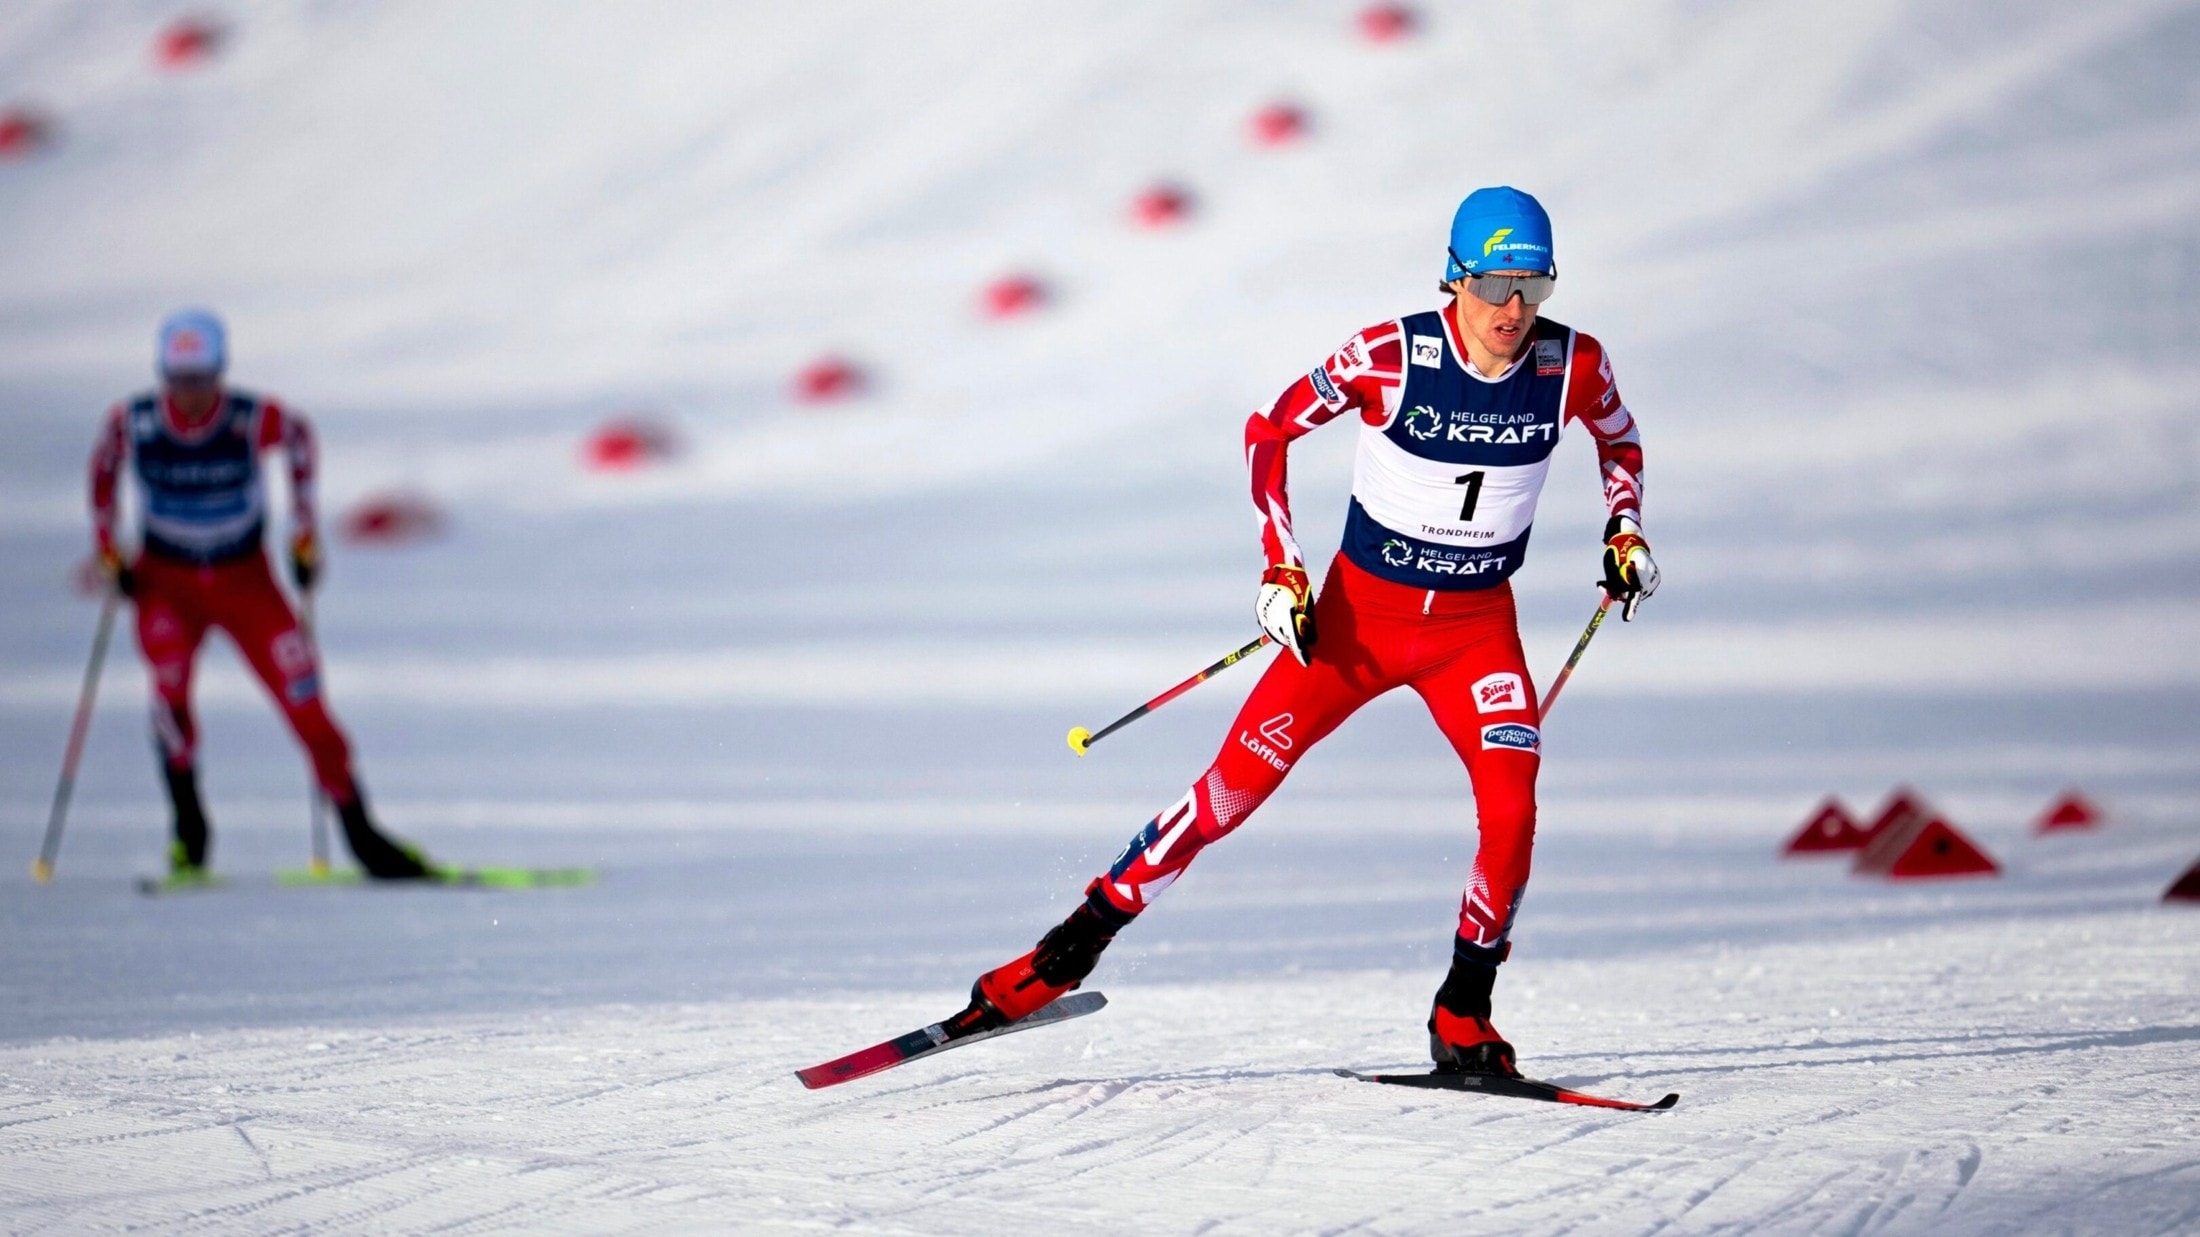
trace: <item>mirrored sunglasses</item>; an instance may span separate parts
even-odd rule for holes
[[[1540,305],[1555,292],[1556,275],[1468,275],[1466,279],[1468,291],[1478,299],[1492,305],[1503,306],[1517,293],[1526,305]],[[1455,263],[1464,268],[1455,251],[1449,251]]]

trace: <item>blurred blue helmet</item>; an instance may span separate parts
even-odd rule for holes
[[[225,328],[220,318],[208,309],[190,308],[174,312],[162,322],[158,335],[156,366],[162,377],[203,377],[220,375],[226,367],[227,353]]]
[[[1444,283],[1490,271],[1529,271],[1555,276],[1555,260],[1550,219],[1535,197],[1506,185],[1479,189],[1463,200],[1453,217]]]

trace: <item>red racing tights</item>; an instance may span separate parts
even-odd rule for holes
[[[163,757],[172,768],[189,768],[195,761],[197,730],[189,699],[196,655],[210,627],[226,631],[272,697],[306,750],[317,782],[339,806],[355,799],[348,744],[323,704],[317,653],[272,576],[265,556],[257,553],[210,565],[199,565],[146,552],[134,565],[137,636],[152,676],[154,733]]]
[[[1468,771],[1478,815],[1479,842],[1458,925],[1459,940],[1501,958],[1529,871],[1535,821],[1535,783],[1540,761],[1539,712],[1519,637],[1510,584],[1486,590],[1433,592],[1384,581],[1339,557],[1334,561],[1316,603],[1317,642],[1310,667],[1285,654],[1275,659],[1242,708],[1218,757],[1184,797],[1147,825],[1095,886],[1120,915],[1136,914],[1181,874],[1203,847],[1230,833],[1277,789],[1297,760],[1367,701],[1402,685],[1419,692]]]

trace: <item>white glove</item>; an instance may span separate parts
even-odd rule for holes
[[[1262,629],[1280,646],[1288,651],[1303,665],[1308,665],[1316,637],[1311,591],[1307,573],[1301,568],[1285,565],[1273,565],[1265,571],[1256,604],[1256,616]]]
[[[1631,621],[1640,601],[1654,594],[1660,581],[1660,574],[1638,523],[1632,516],[1621,515],[1610,518],[1606,528],[1606,548],[1603,556],[1604,590],[1613,600],[1621,602],[1623,621]]]

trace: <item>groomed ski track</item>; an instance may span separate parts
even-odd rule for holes
[[[797,5],[600,5],[552,20],[527,3],[224,4],[231,45],[195,75],[146,67],[158,6],[21,0],[0,12],[0,94],[51,110],[55,146],[0,170],[0,1232],[411,1231],[2181,1233],[2200,1227],[2200,916],[2156,901],[2200,849],[2200,641],[2193,640],[2200,410],[2200,5],[2011,3],[1428,5],[1421,37],[1384,49],[1353,41],[1350,4]],[[1667,583],[1634,625],[1606,624],[1548,728],[1537,863],[1499,1011],[1529,1073],[1589,1091],[1684,1102],[1652,1117],[1352,1084],[1330,1069],[1414,1070],[1473,835],[1464,778],[1415,699],[1371,705],[1123,936],[1095,978],[1108,1010],[812,1094],[791,1071],[952,1013],[978,970],[1027,947],[1134,831],[1202,768],[1265,654],[1076,759],[1062,744],[1246,639],[1257,561],[1238,451],[1243,415],[1360,325],[1432,302],[1439,228],[1462,191],[1487,179],[1535,188],[1557,214],[1564,285],[1549,311],[1604,338],[1647,437],[1649,523]],[[304,770],[220,640],[201,663],[204,776],[228,890],[149,901],[129,881],[158,868],[162,806],[146,750],[143,668],[118,638],[55,884],[28,882],[95,607],[67,590],[85,544],[81,471],[99,410],[139,382],[158,315],[200,300],[231,315],[238,373],[316,418],[331,520],[364,495],[416,486],[451,516],[444,538],[401,552],[333,547],[320,612],[330,691],[385,821],[447,863],[596,867],[595,887],[532,891],[253,888],[308,857]],[[1862,808],[1912,782],[2005,866],[2000,879],[1889,887],[1773,851],[1829,790]],[[1518,594],[1533,666],[1547,676],[1588,618],[1599,511],[1588,451],[1562,445]],[[603,478],[574,463],[583,432],[631,411],[667,417],[688,451],[658,471]],[[1336,542],[1351,433],[1333,426],[1293,452],[1299,538],[1316,554]],[[877,381],[846,406],[795,406],[790,372],[827,351],[853,356]],[[977,288],[1011,268],[1039,273],[1060,295],[1028,322],[982,321]],[[2031,815],[2072,782],[2108,805],[2103,832],[2033,840]],[[1127,228],[1127,197],[1161,176],[1190,185],[1197,209],[1174,233]],[[1276,97],[1308,108],[1304,144],[1254,151],[1243,122]],[[1510,89],[1477,74],[1501,34],[1527,56]]]
[[[1142,984],[1094,1018],[992,1042],[823,1092],[804,1092],[789,1074],[820,1048],[932,1016],[945,993],[654,1005],[16,1046],[0,1052],[0,1156],[10,1228],[31,1233],[154,1224],[172,1232],[372,1227],[403,1231],[567,1231],[838,1227],[870,1232],[1431,1231],[2179,1232],[2193,1225],[2199,1173],[2184,1082],[2200,1032],[2190,1021],[2187,927],[2134,911],[2084,917],[2096,976],[2071,994],[2055,934],[2001,924],[1925,929],[1841,944],[1695,952],[1656,965],[1569,963],[1533,966],[1507,1030],[1525,1041],[1565,1046],[1532,1062],[1556,1080],[1615,1091],[1684,1087],[1683,1107],[1653,1116],[1365,1086],[1329,1074],[1330,1061],[1412,1066],[1411,1010],[1426,999],[1424,976],[1360,972],[1285,979]]]

